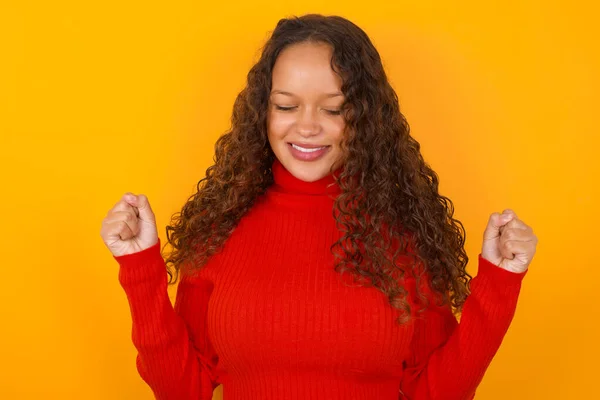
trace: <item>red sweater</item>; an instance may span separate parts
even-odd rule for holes
[[[334,259],[329,247],[340,235],[332,215],[333,201],[326,194],[340,192],[331,175],[315,182],[304,182],[294,177],[276,160],[273,165],[274,183],[242,219],[223,247],[194,278],[183,276],[178,286],[174,308],[169,300],[165,264],[160,252],[160,242],[144,251],[115,258],[120,265],[119,280],[127,295],[133,320],[132,339],[138,352],[137,369],[158,399],[212,399],[213,389],[223,383],[223,400],[282,400],[325,399],[329,400],[472,399],[513,318],[524,273],[518,274],[502,269],[478,255],[478,275],[471,282],[471,293],[465,304],[459,324],[448,307],[429,306],[424,318],[403,326],[396,324],[397,310],[390,306],[384,294],[374,287],[348,287],[341,282],[341,274],[333,270]],[[407,280],[408,291],[414,295],[414,289]]]

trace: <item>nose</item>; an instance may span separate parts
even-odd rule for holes
[[[296,125],[298,133],[303,136],[311,136],[319,133],[321,128],[318,119],[317,115],[310,108],[306,108],[303,112],[299,113],[299,118]]]

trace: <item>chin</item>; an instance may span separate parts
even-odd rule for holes
[[[291,166],[289,170],[295,177],[304,181],[308,182],[312,182],[317,181],[321,179],[329,174],[329,169],[331,165],[326,163],[319,163],[319,164],[307,162],[303,162],[298,160],[294,159],[290,160]]]

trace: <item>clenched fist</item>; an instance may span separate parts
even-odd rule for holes
[[[487,226],[484,233],[482,249],[482,257],[502,268],[515,273],[522,273],[527,270],[535,254],[538,240],[531,227],[517,217],[516,213],[510,209],[506,209],[502,214],[494,213],[490,216]]]
[[[120,256],[139,252],[148,248],[154,245],[158,242],[158,237],[155,216],[145,195],[141,194],[136,196],[128,192],[115,205],[107,214],[102,223],[101,236],[105,244],[114,256]]]

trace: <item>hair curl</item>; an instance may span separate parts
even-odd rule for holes
[[[198,270],[219,250],[258,196],[262,195],[273,182],[271,167],[275,157],[268,142],[266,121],[273,66],[280,52],[288,46],[303,42],[326,43],[333,48],[331,67],[342,79],[345,98],[343,106],[346,128],[340,144],[343,156],[343,171],[337,180],[342,192],[334,202],[334,216],[340,230],[345,234],[330,247],[336,258],[335,271],[348,271],[361,280],[370,279],[372,284],[384,293],[393,307],[403,312],[397,322],[408,322],[411,312],[406,289],[397,282],[409,270],[416,283],[418,298],[425,303],[429,302],[419,289],[420,278],[427,276],[427,284],[442,297],[442,304],[449,304],[459,313],[469,293],[470,275],[465,271],[468,260],[464,247],[465,233],[462,223],[453,217],[453,202],[438,193],[438,176],[424,160],[420,152],[420,145],[410,134],[409,125],[399,108],[398,97],[388,81],[379,54],[364,31],[343,17],[309,14],[304,16],[281,19],[262,49],[261,57],[248,73],[246,86],[236,98],[231,119],[231,128],[215,142],[214,164],[206,170],[206,176],[197,183],[197,191],[172,218],[166,229],[168,242],[174,250],[166,258],[170,284],[175,284],[180,271]],[[411,256],[412,265],[399,266],[396,260],[399,254]],[[393,240],[397,244],[393,257],[388,251]]]

